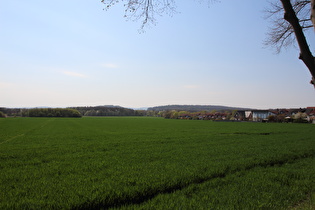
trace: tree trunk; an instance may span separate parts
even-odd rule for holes
[[[311,0],[311,19],[313,24],[314,30],[315,28],[315,0]]]
[[[296,15],[291,3],[290,0],[280,0],[282,3],[285,12],[284,17],[284,19],[290,23],[293,28],[299,47],[300,51],[300,56],[298,57],[302,60],[309,70],[313,78],[311,82],[314,86],[315,88],[315,80],[314,82],[315,74],[315,61],[313,56],[310,50],[304,34],[301,25],[299,24],[299,20]],[[312,4],[313,2],[314,4],[315,0],[312,0]],[[313,6],[311,11],[313,12]]]

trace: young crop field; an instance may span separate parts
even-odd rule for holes
[[[138,117],[87,117],[85,118],[12,118],[0,119],[0,209],[176,209],[291,209],[302,207],[314,209],[315,197],[315,125],[309,124],[244,123],[178,120],[169,120],[160,118]]]

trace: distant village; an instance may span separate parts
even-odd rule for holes
[[[171,119],[201,120],[227,121],[243,121],[266,122],[285,122],[308,123],[315,123],[315,107],[306,107],[308,108],[290,109],[279,109],[257,110],[232,110],[216,111],[214,110],[210,112],[204,111],[199,112],[177,111],[175,110],[161,111],[156,115],[163,117]]]

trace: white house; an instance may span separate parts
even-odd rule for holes
[[[268,118],[268,116],[272,115],[272,113],[268,110],[252,110],[252,120],[255,121],[261,121]]]

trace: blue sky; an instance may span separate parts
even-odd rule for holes
[[[67,0],[46,1],[34,0],[27,1],[15,0],[0,0],[0,107],[27,107],[44,106],[57,107],[107,105],[120,105],[126,107],[145,107],[174,104],[220,105],[254,108],[286,108],[315,106],[315,90],[309,83],[311,76],[304,65],[298,58],[299,53],[297,47],[291,47],[279,54],[263,45],[270,23],[264,17],[264,10],[268,5],[267,1],[239,0],[230,1],[226,0],[210,4],[193,0],[181,2],[177,1],[177,13],[171,17],[167,15],[157,18],[156,26],[146,27],[144,33],[139,33],[141,22],[127,21],[124,17],[124,10],[121,3],[104,12],[104,5],[99,1]]]

